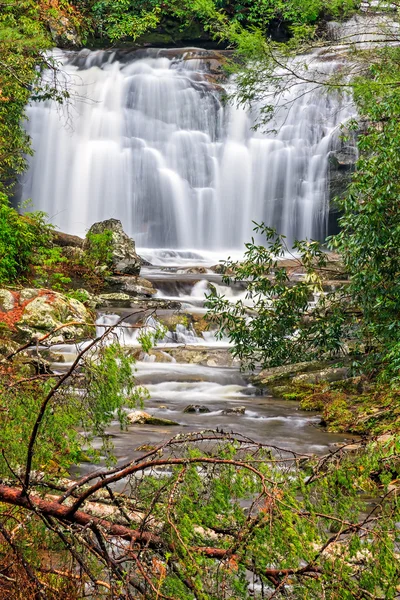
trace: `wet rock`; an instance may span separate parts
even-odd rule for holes
[[[15,303],[15,299],[13,294],[8,290],[4,289],[0,289],[0,312],[7,312],[13,310]]]
[[[109,303],[120,305],[125,302],[130,302],[131,298],[128,294],[124,293],[107,293],[103,294],[99,294],[96,298],[99,304],[103,305]]]
[[[77,236],[57,231],[53,232],[53,244],[62,247],[66,247],[83,248],[84,243],[84,239]]]
[[[130,296],[139,296],[150,297],[156,294],[156,290],[151,282],[141,277],[125,276],[113,276],[105,278],[105,289],[114,292],[124,293]]]
[[[30,301],[23,307],[22,314],[15,324],[15,326],[22,336],[27,340],[40,338],[46,333],[61,327],[61,325],[68,325],[57,332],[57,338],[52,338],[53,344],[56,341],[61,343],[71,339],[87,337],[93,332],[91,325],[93,323],[94,317],[90,310],[77,300],[69,298],[59,293],[47,290],[38,290],[38,295]],[[71,323],[70,327],[67,323]]]
[[[189,267],[181,269],[178,269],[176,272],[179,274],[207,274],[209,270],[205,267],[199,266],[195,266],[193,267]]]
[[[114,273],[120,273],[130,275],[139,275],[141,264],[141,258],[136,254],[135,243],[124,231],[120,220],[113,219],[109,219],[104,221],[96,223],[90,228],[84,244],[84,249],[90,251],[91,243],[90,238],[90,234],[101,234],[107,231],[112,231],[112,238],[110,246],[110,251],[112,255],[112,268]]]
[[[244,406],[238,406],[240,407],[235,407],[226,409],[222,411],[222,414],[227,415],[244,415],[246,410],[246,407]]]
[[[209,320],[207,319],[205,315],[193,313],[192,316],[192,325],[195,332],[199,337],[201,337],[203,333],[209,330],[210,324]]]
[[[210,270],[217,274],[226,275],[231,275],[233,274],[233,270],[228,267],[224,264],[221,263],[210,267]]]
[[[106,304],[100,303],[100,299],[98,297],[98,306],[105,306],[127,308],[134,308],[143,312],[157,310],[178,310],[182,307],[179,301],[154,298],[150,299],[137,297],[133,297],[129,296],[129,300],[127,299],[118,303],[118,301],[112,301],[108,299]]]
[[[31,373],[33,375],[52,374],[53,372],[50,366],[50,363],[41,356],[31,356],[21,359],[21,363],[30,367]]]
[[[128,421],[132,424],[143,424],[163,426],[176,426],[180,424],[171,420],[155,417],[144,411],[139,410],[135,410],[127,415]]]
[[[206,406],[202,405],[188,405],[183,411],[183,413],[189,413],[187,414],[196,413],[209,413],[210,411]]]
[[[79,288],[74,291],[74,297],[81,302],[92,309],[94,309],[97,307],[98,301],[96,297],[85,289],[83,288]]]
[[[162,350],[156,349],[158,348],[154,348],[149,351],[148,356],[155,357],[155,362],[164,363],[168,363],[175,362],[173,358],[166,352]],[[143,357],[143,353],[140,354],[142,354],[141,359],[142,361]]]
[[[165,348],[164,350],[179,363],[199,364],[204,366],[217,367],[231,366],[239,364],[238,358],[236,360],[227,348],[210,348],[198,346],[178,346],[173,348]]]
[[[64,363],[66,362],[65,357],[63,354],[54,352],[50,350],[45,350],[40,352],[41,357],[50,363]]]
[[[259,396],[263,394],[263,392],[261,389],[254,386],[246,386],[248,387],[242,389],[241,392],[243,395],[250,396]]]

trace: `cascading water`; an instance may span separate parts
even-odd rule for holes
[[[162,51],[154,49],[131,54],[127,61],[117,60],[113,53],[102,51],[78,53],[55,51],[63,66],[63,77],[75,94],[65,114],[61,114],[55,103],[33,104],[28,108],[28,131],[32,138],[35,153],[22,183],[22,200],[32,198],[35,208],[44,210],[63,231],[82,235],[93,222],[112,217],[120,219],[139,247],[217,250],[241,249],[252,233],[252,221],[265,222],[285,234],[290,242],[295,238],[323,238],[326,234],[328,210],[328,175],[329,155],[338,126],[353,114],[353,108],[333,95],[311,90],[309,83],[293,86],[280,100],[281,106],[291,105],[291,109],[279,111],[273,132],[267,134],[252,130],[253,121],[250,112],[223,103],[220,86],[211,81],[205,70],[206,61],[193,59],[194,51]],[[334,63],[316,59],[312,67],[326,72],[334,68]]]

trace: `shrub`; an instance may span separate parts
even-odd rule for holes
[[[11,207],[5,194],[0,193],[0,284],[8,283],[18,278],[27,276],[29,270],[32,264],[39,264],[39,258],[44,248],[49,248],[51,244],[52,232],[52,227],[46,223],[46,215],[41,212],[36,212],[20,215],[15,209]]]

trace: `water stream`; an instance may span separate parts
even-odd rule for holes
[[[150,396],[144,403],[144,410],[152,415],[177,422],[179,426],[130,425],[127,431],[121,431],[118,422],[114,421],[108,431],[112,438],[117,457],[121,461],[135,455],[135,448],[162,443],[179,433],[217,428],[244,434],[258,441],[303,453],[325,453],[333,443],[345,441],[347,436],[327,433],[319,426],[320,416],[299,410],[297,403],[275,398],[266,392],[261,393],[249,382],[249,376],[241,372],[238,364],[229,359],[229,345],[226,340],[216,341],[213,331],[196,334],[192,328],[179,323],[169,327],[163,340],[159,341],[155,348],[157,356],[140,353],[138,338],[141,332],[137,328],[130,330],[129,325],[138,317],[127,317],[132,312],[128,309],[99,310],[97,325],[99,334],[104,333],[104,328],[117,322],[121,316],[126,316],[118,332],[119,340],[139,356],[136,366],[135,376],[138,384],[146,387]],[[182,311],[186,314],[204,315],[204,294],[207,290],[208,277],[216,286],[221,280],[220,276],[211,273],[198,276],[178,272],[179,268],[170,267],[166,270],[155,267],[146,269],[145,275],[158,289],[158,295],[166,299],[178,298],[183,302]],[[64,345],[52,348],[63,355],[66,362],[54,364],[53,368],[63,370],[72,362],[76,355],[76,346]],[[189,405],[201,406],[210,412],[185,413],[185,408]],[[177,315],[174,310],[163,310],[159,316],[160,320]],[[231,289],[232,302],[243,294],[242,289]],[[152,316],[146,326],[149,331],[157,324]],[[245,414],[236,414],[231,411],[244,406]],[[82,465],[80,470],[84,473],[91,465]]]

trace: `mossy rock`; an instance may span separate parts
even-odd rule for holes
[[[262,370],[260,373],[253,377],[253,383],[256,385],[261,385],[270,388],[271,385],[280,383],[284,385],[297,375],[303,373],[307,373],[311,371],[316,371],[328,367],[330,363],[318,361],[311,361],[309,362],[303,362],[280,366]]]
[[[127,415],[128,421],[132,424],[143,424],[159,426],[177,426],[180,424],[171,420],[153,416],[148,413],[144,411],[137,410]]]
[[[84,304],[79,301],[59,293],[47,290],[39,290],[39,295],[22,307],[22,314],[14,324],[19,333],[21,338],[30,339],[40,338],[43,334],[62,328],[56,333],[56,338],[52,338],[52,342],[63,342],[72,339],[88,337],[93,334],[94,330],[93,324],[95,316]]]

